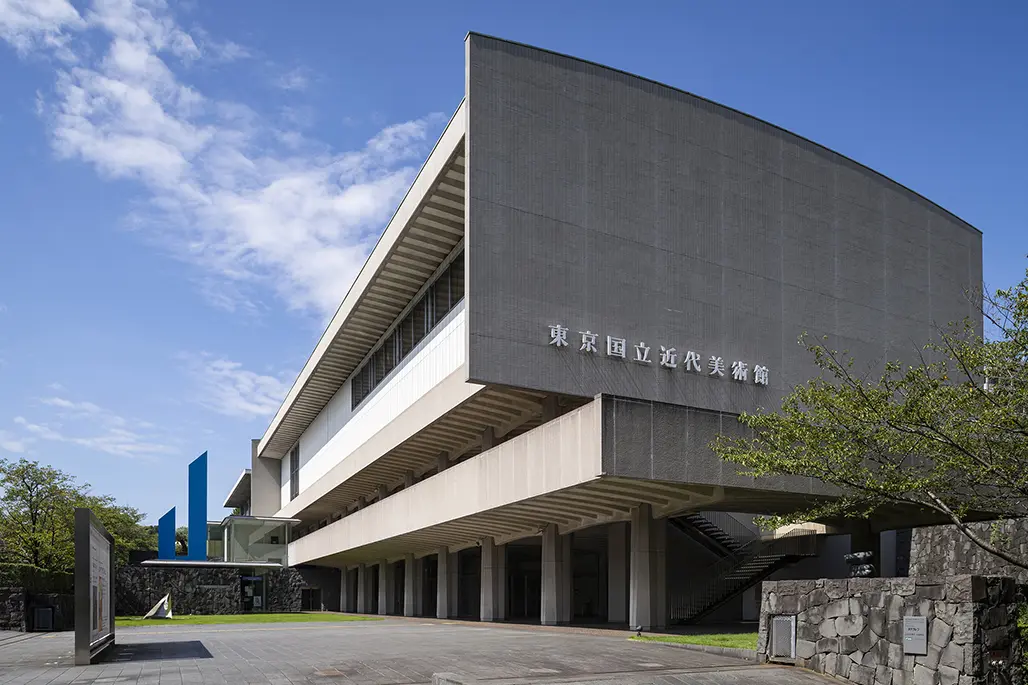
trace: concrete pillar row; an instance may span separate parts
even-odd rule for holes
[[[448,547],[444,546],[439,548],[437,555],[437,589],[436,594],[437,618],[444,619],[449,618],[449,552]]]
[[[416,615],[416,581],[418,577],[416,570],[416,561],[414,555],[409,553],[405,556],[404,571],[404,595],[403,600],[404,616],[411,617]]]
[[[370,580],[367,567],[364,563],[357,566],[357,604],[356,611],[359,613],[368,613],[370,608],[369,598]]]

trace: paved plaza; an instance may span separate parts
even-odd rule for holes
[[[626,633],[597,634],[562,630],[390,619],[368,622],[118,628],[118,650],[108,662],[86,667],[73,667],[73,633],[43,634],[0,634],[0,685],[92,684],[186,685],[196,683],[223,685],[288,685],[292,683],[384,685],[431,682],[432,673],[448,672],[478,678],[493,685],[521,683],[688,684],[728,684],[811,685],[831,681],[798,669],[762,666],[731,658],[663,645],[628,641]]]

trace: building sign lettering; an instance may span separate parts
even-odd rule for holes
[[[632,343],[623,338],[605,335],[605,356],[619,359],[623,359],[642,364],[652,364],[655,358],[660,367],[673,370],[681,366],[684,371],[697,374],[704,373],[710,377],[721,378],[729,374],[732,380],[740,382],[749,383],[752,373],[752,383],[764,386],[769,385],[769,370],[767,366],[742,360],[733,360],[729,365],[723,356],[714,354],[710,355],[704,368],[702,355],[694,350],[686,350],[682,355],[677,348],[659,345],[659,355],[651,355],[651,347],[644,342]],[[568,336],[570,330],[561,324],[549,325],[549,344],[560,350],[571,346]],[[600,355],[600,350],[597,343],[600,334],[587,330],[578,332],[580,339],[579,352],[592,355]],[[630,347],[632,353],[630,357],[628,351]]]

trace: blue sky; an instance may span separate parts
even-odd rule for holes
[[[209,449],[211,519],[249,456],[249,438],[260,436],[364,258],[463,93],[464,35],[475,30],[567,53],[662,81],[766,119],[863,162],[934,200],[984,231],[985,280],[990,287],[1007,286],[1023,276],[1028,248],[1027,128],[1028,8],[1024,3],[909,2],[589,3],[522,2],[362,3],[235,0],[165,3],[154,0],[0,0],[0,376],[0,457],[27,456],[54,464],[155,518],[175,504],[184,522],[186,464]]]

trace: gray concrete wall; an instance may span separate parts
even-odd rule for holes
[[[708,446],[718,434],[741,435],[749,431],[733,415],[644,400],[602,396],[602,468],[605,475],[644,479],[684,482],[733,489],[726,493],[726,501],[731,503],[731,511],[757,513],[795,509],[798,495],[826,495],[832,492],[826,485],[811,478],[791,477],[770,477],[759,479],[740,475],[741,466],[720,460]]]
[[[258,516],[274,516],[281,507],[281,482],[282,460],[257,456],[257,447],[259,440],[253,439],[252,444],[251,471],[251,515]]]
[[[909,355],[932,334],[933,326],[974,314],[963,290],[981,284],[981,234],[957,218],[884,177],[818,145],[753,118],[677,90],[578,60],[472,33],[467,42],[468,169],[467,234],[470,380],[588,396],[607,393],[733,413],[776,405],[784,392],[813,374],[809,355],[795,342],[802,332],[830,335],[830,344],[867,360]],[[625,337],[630,345],[645,340],[655,357],[661,344],[723,358],[768,366],[770,387],[701,374],[606,358],[603,335]],[[572,346],[560,350],[548,344],[551,323],[569,327]],[[600,355],[578,352],[578,330],[599,333]]]

